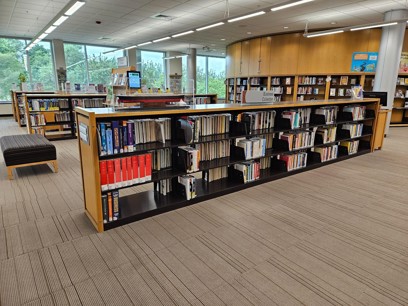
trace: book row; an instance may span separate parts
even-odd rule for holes
[[[244,155],[246,160],[259,158],[265,156],[266,152],[266,140],[267,139],[258,137],[248,139],[244,138],[239,138],[235,139],[235,146],[243,149]]]
[[[288,144],[289,151],[310,147],[314,145],[315,135],[317,128],[314,128],[310,131],[288,132],[282,132],[278,134],[278,139],[280,139],[287,142]]]
[[[299,86],[298,89],[297,94],[308,95],[318,95],[319,93],[319,88],[315,87],[307,86]]]
[[[105,98],[84,98],[80,99],[76,98],[77,99],[72,99],[73,107],[93,108],[99,108],[104,107],[106,102]]]
[[[282,84],[287,85],[291,85],[292,83],[292,78],[290,77],[281,78],[277,77],[273,77],[272,79],[271,77],[271,85],[280,85]]]
[[[108,160],[104,160],[99,162],[101,190],[105,191],[128,186],[149,181],[151,180],[152,170],[152,155],[149,153],[145,154],[137,155],[131,157],[119,158]]]
[[[336,143],[335,145],[324,147],[317,147],[312,149],[312,151],[313,151],[320,154],[320,155],[321,162],[324,162],[336,159],[338,156],[338,146]]]
[[[317,77],[303,76],[299,76],[298,79],[298,84],[301,85],[325,85],[325,78],[323,77]]]
[[[351,97],[352,95],[352,89],[338,88],[330,88],[329,95],[329,96],[333,97],[338,96],[344,96]]]
[[[68,99],[30,99],[29,101],[28,99],[29,106],[29,110],[32,111],[53,111],[57,110],[57,111],[62,108],[69,108],[69,106]]]
[[[160,118],[158,119],[142,119],[122,121],[102,122],[97,124],[98,137],[99,141],[100,156],[116,154],[121,153],[134,152],[135,146],[139,144],[154,142],[164,142],[171,139],[171,118]]]

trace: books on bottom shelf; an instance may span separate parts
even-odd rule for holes
[[[195,147],[199,152],[201,162],[202,161],[207,161],[230,156],[230,144],[229,140],[221,140],[223,141],[219,141],[204,143],[196,144]]]
[[[279,155],[278,154],[277,159],[282,161],[285,163],[287,172],[288,171],[292,171],[298,169],[300,169],[306,167],[307,163],[307,152],[299,152],[301,153],[286,155]]]
[[[162,170],[160,169],[171,167],[172,163],[172,149],[170,148],[164,148],[166,149],[161,149],[153,151],[152,154],[152,169],[157,170]]]
[[[103,223],[106,223],[118,220],[120,217],[119,193],[119,192],[120,191],[112,191],[114,192],[109,192],[106,194],[102,195],[102,207],[103,219]]]
[[[35,126],[41,126],[46,125],[46,120],[44,115],[42,114],[30,114],[31,125],[34,127]]]
[[[33,127],[31,128],[32,134],[37,134],[45,136],[45,131],[43,127]]]
[[[247,160],[257,158],[259,158],[265,156],[266,150],[266,138],[256,137],[248,139],[244,138],[236,138],[235,141],[235,146],[243,149],[246,161]]]
[[[224,167],[213,168],[203,172],[203,179],[207,182],[211,182],[225,178],[229,177],[228,176],[228,166],[224,166]]]
[[[260,177],[260,163],[256,161],[247,161],[249,162],[245,162],[232,165],[234,169],[242,173],[243,181],[245,183],[251,182],[259,179]]]
[[[312,149],[315,152],[320,154],[321,162],[324,162],[336,159],[338,155],[338,145],[331,145],[333,146],[321,147],[316,147]]]
[[[166,196],[168,194],[172,191],[172,180],[170,179],[164,179],[166,180],[161,180],[155,183],[155,191],[162,195]]]
[[[353,141],[348,141],[340,142],[340,146],[346,147],[348,155],[356,154],[358,151],[359,144],[359,140],[351,140]]]
[[[288,147],[289,151],[291,151],[308,147],[313,146],[315,138],[316,128],[307,131],[293,132],[281,132],[278,134],[278,138],[288,143]]]
[[[103,191],[129,186],[140,183],[146,182],[151,180],[152,170],[152,156],[150,152],[145,154],[137,155],[129,157],[119,158],[108,160],[104,160],[99,162],[101,189]]]
[[[281,117],[281,118],[285,119],[289,119],[290,123],[290,128],[292,129],[301,127],[300,126],[300,125],[309,123],[310,121],[311,108],[301,108],[299,109],[294,109],[283,111],[282,110]]]
[[[264,129],[270,129],[274,127],[275,123],[276,112],[277,111],[274,110],[270,111],[247,112],[245,112],[237,115],[235,119],[238,122],[242,122],[247,124],[249,128],[250,133],[251,133],[257,130]]]
[[[338,106],[325,106],[327,107],[322,107],[315,109],[315,114],[320,115],[324,115],[326,124],[330,124],[335,122],[337,118],[338,108]]]
[[[361,120],[365,118],[366,106],[364,105],[349,105],[343,107],[343,112],[346,113],[351,113],[352,117],[352,120]]]
[[[190,175],[184,175],[178,177],[178,182],[181,186],[180,190],[182,195],[187,199],[185,200],[190,200],[196,197],[197,196],[196,191],[196,179],[194,176]]]

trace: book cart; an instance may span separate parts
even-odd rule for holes
[[[24,120],[26,123],[28,134],[41,134],[50,140],[59,140],[76,138],[76,125],[74,112],[76,107],[80,106],[84,108],[93,107],[103,107],[106,102],[107,94],[75,93],[60,93],[58,94],[50,93],[48,94],[27,94],[23,95],[24,107]]]
[[[298,173],[363,154],[372,152],[379,108],[379,99],[349,100],[286,102],[257,105],[218,104],[214,105],[197,105],[188,109],[175,109],[122,112],[110,108],[98,109],[77,108],[76,112],[85,208],[86,214],[99,232],[168,211]],[[171,132],[159,141],[140,143],[142,125],[148,122],[162,122],[163,120],[170,124]],[[126,131],[135,134],[134,142],[121,137],[117,144],[113,135],[113,148],[118,144],[117,152],[104,152],[106,138],[115,133],[118,124],[124,128],[118,128],[119,134]],[[186,151],[201,150],[199,155],[207,156],[206,145],[215,148],[212,158],[197,162],[191,154],[186,160]],[[158,152],[166,150],[172,154],[160,170],[153,166]],[[202,173],[202,179],[196,178],[189,188],[182,181],[186,177]],[[141,191],[135,187],[153,182],[153,190]],[[131,151],[121,153],[122,144],[133,144]],[[132,181],[132,176],[144,177],[144,181]],[[109,167],[105,178],[105,161]],[[198,133],[196,128],[199,124],[202,129]],[[206,124],[211,124],[208,134]],[[127,182],[118,186],[117,181]],[[144,128],[145,133],[153,130]],[[192,138],[185,136],[192,132]],[[201,135],[204,129],[206,136]],[[113,168],[109,168],[110,160]],[[252,145],[252,150],[246,150]],[[108,132],[111,126],[113,131]]]

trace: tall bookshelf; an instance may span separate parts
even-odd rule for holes
[[[400,125],[404,125],[402,126],[408,125],[408,74],[399,75],[397,79],[396,89],[395,91],[393,104],[390,124],[395,126]]]
[[[226,98],[228,103],[234,103],[235,99],[235,79],[233,78],[229,78],[225,81],[227,82],[226,89]]]
[[[235,92],[235,103],[241,103],[243,100],[243,96],[244,91],[248,90],[248,78],[236,78],[235,83],[236,81]]]
[[[25,112],[24,119],[26,123],[28,134],[41,134],[50,140],[59,140],[76,138],[76,132],[75,109],[77,107],[87,108],[98,107],[103,107],[106,102],[106,94],[82,94],[27,94],[23,95],[24,107]]]
[[[363,154],[372,152],[379,107],[378,99],[285,102],[277,104],[253,105],[199,105],[189,109],[154,110],[142,112],[116,112],[111,109],[91,109],[77,108],[76,115],[81,137],[78,136],[86,214],[99,232],[164,212],[233,192]],[[162,141],[147,141],[159,136],[143,133],[143,124],[157,124],[165,121],[171,129],[163,134]],[[120,138],[120,131],[134,131],[134,138]],[[118,135],[112,141],[117,152],[109,152],[111,135]],[[204,127],[200,131],[184,121],[187,116],[191,116],[187,121],[195,121],[194,127]],[[218,152],[208,159],[209,154],[214,150]],[[203,157],[200,162],[197,158],[198,154]],[[142,188],[133,188],[141,185],[147,185]],[[158,161],[165,163],[157,167]],[[257,120],[261,115],[264,120]]]
[[[255,90],[264,91],[269,90],[269,86],[268,83],[269,77],[250,77],[249,79],[248,77],[249,89],[250,90]]]
[[[298,75],[297,78],[296,90],[297,96],[296,101],[310,100],[321,100],[325,99],[326,95],[326,81],[327,75]]]
[[[115,95],[124,95],[133,93],[137,91],[136,89],[129,89],[128,87],[127,72],[130,71],[134,71],[137,69],[133,66],[130,66],[126,67],[112,68],[111,77],[112,93]]]

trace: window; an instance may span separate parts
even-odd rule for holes
[[[25,41],[23,40],[0,38],[0,100],[11,100],[10,91],[13,87],[13,83],[19,84],[19,80],[18,78],[21,73],[25,74],[28,83],[28,73],[25,68],[24,61],[24,53]]]
[[[207,76],[206,78],[207,72],[207,57],[201,56],[197,56],[196,59],[196,93],[199,94],[203,94],[207,93]]]
[[[89,82],[95,84],[109,84],[111,79],[112,68],[117,68],[116,52],[106,53],[108,54],[102,54],[105,52],[114,50],[114,48],[93,46],[86,46],[86,52],[88,64]],[[120,57],[123,53],[118,52]]]
[[[29,51],[29,60],[31,72],[31,84],[38,83],[44,84],[43,85],[44,90],[55,90],[55,76],[52,57],[51,46],[50,42],[46,42],[42,41]]]
[[[196,65],[196,82],[197,86],[196,91],[197,94],[214,93],[218,94],[218,98],[225,98],[225,58],[204,56],[197,56]]]
[[[161,88],[163,91],[166,87],[165,69],[164,60],[164,53],[162,52],[147,51],[141,50],[141,60],[142,64],[141,65],[142,69],[141,70],[142,84],[147,86],[147,88]]]
[[[87,84],[88,82],[87,70],[85,50],[85,46],[84,45],[64,43],[64,49],[66,66],[67,74],[67,80],[74,84]]]

